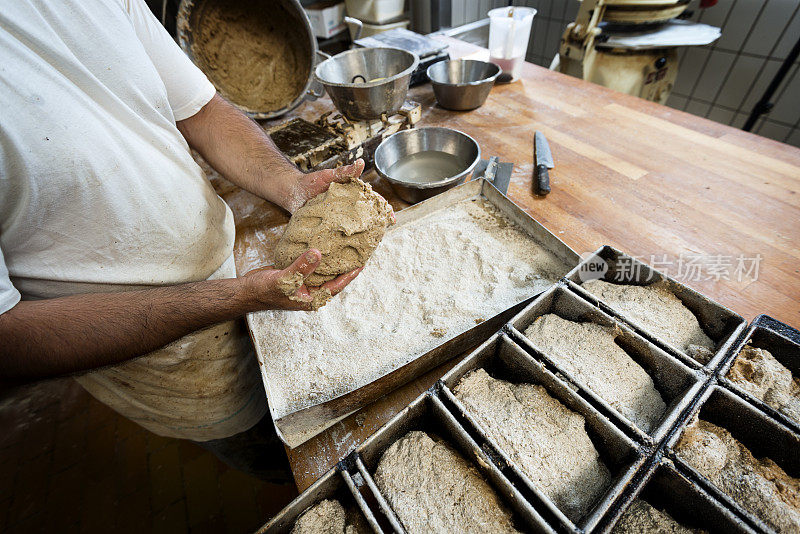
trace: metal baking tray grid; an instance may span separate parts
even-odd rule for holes
[[[794,476],[800,468],[800,437],[730,391],[717,385],[714,376],[708,376],[702,389],[681,413],[661,443],[637,442],[617,429],[614,422],[593,405],[595,400],[550,370],[544,360],[538,360],[514,341],[508,328],[491,337],[443,377],[436,385],[414,401],[341,462],[338,466],[300,496],[266,526],[261,532],[285,532],[305,508],[332,494],[330,478],[340,476],[375,532],[404,532],[396,516],[370,476],[388,446],[411,430],[423,430],[449,443],[479,470],[513,512],[520,530],[534,532],[606,533],[612,531],[616,522],[635,499],[641,497],[685,524],[706,529],[710,532],[771,532],[763,524],[674,454],[672,448],[686,426],[696,414],[728,429],[756,454],[765,453]],[[451,390],[466,373],[481,366],[496,378],[542,384],[555,398],[586,417],[588,430],[599,452],[616,477],[605,496],[575,526],[545,496],[541,494],[453,396]]]
[[[395,532],[405,532],[393,509],[379,490],[372,476],[383,453],[390,445],[410,431],[415,430],[423,431],[433,438],[443,440],[454,448],[481,473],[507,507],[513,512],[515,528],[525,532],[555,532],[525,497],[518,486],[512,484],[485,450],[480,447],[447,409],[432,389],[419,397],[387,423],[347,457],[343,463],[351,474],[363,477],[379,505],[374,515],[383,515],[394,528]]]
[[[681,524],[687,527],[702,529],[712,533],[751,534],[757,532],[752,528],[735,512],[723,504],[716,496],[705,489],[695,478],[677,469],[673,462],[659,454],[654,459],[652,466],[641,474],[636,484],[632,484],[627,494],[609,510],[598,527],[598,531],[613,531],[613,527],[635,500],[642,499],[657,509],[664,511]]]
[[[746,326],[746,321],[739,315],[729,309],[656,270],[644,263],[610,246],[605,245],[587,257],[575,268],[565,276],[570,289],[597,306],[610,315],[620,318],[640,334],[693,368],[703,367],[709,373],[714,372],[720,364],[730,347]],[[703,330],[716,344],[714,355],[705,366],[668,342],[655,336],[631,319],[589,293],[580,285],[587,276],[602,279],[606,281],[636,285],[648,285],[666,279],[670,284],[674,294],[697,318]],[[607,266],[607,270],[602,276],[598,275],[597,265]]]
[[[784,366],[790,371],[794,377],[800,376],[800,332],[766,315],[759,315],[750,326],[744,335],[732,347],[728,355],[723,362],[719,372],[720,383],[743,397],[749,402],[794,431],[800,433],[800,422],[782,413],[763,401],[753,396],[727,377],[732,366],[741,351],[748,343],[754,347],[767,350]]]
[[[535,358],[545,363],[548,368],[575,386],[579,393],[617,425],[641,442],[652,444],[661,441],[699,392],[707,378],[704,374],[692,369],[629,327],[625,322],[606,313],[596,306],[577,296],[562,283],[558,283],[543,293],[511,320],[507,327],[511,337]],[[648,435],[584,384],[564,369],[560,363],[522,334],[537,318],[548,313],[553,313],[565,319],[580,322],[591,322],[604,326],[618,328],[619,334],[615,341],[629,356],[647,372],[667,405],[665,413],[658,425]]]
[[[483,449],[493,451],[490,457],[499,459],[498,464],[509,479],[520,482],[525,488],[525,493],[541,512],[563,532],[579,532],[591,529],[600,519],[610,505],[630,482],[650,451],[644,445],[636,443],[623,433],[607,418],[594,408],[574,390],[572,386],[559,378],[541,363],[534,360],[506,334],[502,333],[494,336],[457,365],[442,378],[439,389],[442,400],[463,422],[463,426]],[[586,430],[612,476],[612,482],[604,494],[577,523],[570,520],[520,469],[511,458],[484,430],[452,392],[463,376],[476,368],[483,368],[494,378],[519,383],[541,384],[551,396],[573,411],[584,416]]]
[[[356,507],[368,525],[377,533],[383,532],[367,503],[360,493],[350,474],[337,466],[329,471],[290,503],[266,524],[258,530],[256,534],[278,534],[290,532],[299,516],[307,509],[325,499],[337,499],[346,510],[350,507]]]
[[[371,475],[386,447],[411,430],[423,430],[449,443],[477,468],[515,515],[516,527],[525,532],[608,533],[636,498],[642,498],[684,524],[714,532],[772,532],[768,527],[675,454],[673,449],[688,424],[697,416],[726,428],[757,456],[769,456],[792,476],[800,476],[800,432],[723,377],[748,338],[768,349],[795,373],[798,363],[795,350],[800,344],[800,333],[766,316],[759,316],[748,331],[742,317],[675,282],[676,294],[697,315],[703,328],[718,344],[713,360],[705,367],[641,329],[586,293],[573,280],[577,268],[526,306],[509,323],[462,360],[433,387],[410,404],[258,532],[285,532],[306,508],[338,490],[347,489],[375,532],[404,532],[392,508],[378,490]],[[615,477],[610,489],[576,525],[536,488],[453,395],[451,390],[468,371],[483,366],[494,378],[542,384],[551,395],[586,418],[587,431]],[[620,344],[650,375],[669,407],[661,423],[648,436],[566,372],[520,333],[537,317],[550,311],[570,320],[589,321],[620,328]],[[595,253],[607,260],[625,256],[608,246]],[[643,264],[639,272],[650,278],[661,275]],[[795,354],[792,361],[783,354]]]
[[[746,521],[749,527],[759,532],[773,532],[765,523],[748,511],[687,463],[673,450],[680,439],[686,427],[697,417],[726,429],[757,458],[767,457],[771,459],[792,477],[800,477],[800,434],[772,418],[750,403],[746,399],[719,385],[712,378],[702,395],[687,413],[683,421],[674,428],[665,443],[665,453],[678,469],[697,482],[707,492]]]

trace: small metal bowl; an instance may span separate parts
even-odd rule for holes
[[[315,77],[325,88],[337,109],[347,118],[355,120],[378,119],[384,113],[389,114],[399,110],[405,102],[411,75],[419,63],[419,59],[414,53],[394,48],[356,48],[336,55],[320,63],[315,70]]]
[[[462,111],[475,109],[483,105],[501,71],[500,67],[492,63],[474,60],[450,60],[435,63],[427,68],[427,75],[431,81],[437,102],[444,108]]]
[[[375,168],[379,175],[389,181],[400,198],[410,203],[415,203],[445,191],[461,183],[474,169],[480,160],[480,147],[473,138],[459,131],[443,127],[428,127],[400,131],[386,138],[377,148],[374,156]],[[397,175],[397,170],[392,168],[401,161],[403,166],[412,161],[415,156],[419,158],[415,161],[422,167],[415,169],[412,164],[407,167],[403,176]],[[431,169],[432,176],[427,181],[425,174]],[[439,161],[436,152],[445,153]],[[442,172],[447,175],[441,177]]]

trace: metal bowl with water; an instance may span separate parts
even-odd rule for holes
[[[428,127],[401,131],[386,138],[376,149],[374,159],[376,170],[379,175],[391,183],[394,190],[405,201],[415,203],[447,190],[461,183],[474,169],[480,160],[480,147],[473,138],[459,131],[443,127]]]
[[[419,58],[413,53],[404,50],[392,48],[357,48],[336,55],[324,61],[317,66],[315,72],[316,79],[323,85],[338,110],[349,119],[360,120],[380,118],[383,113],[390,114],[400,109],[404,103],[407,94],[411,75],[419,63]]]
[[[501,71],[500,67],[492,63],[474,60],[465,60],[461,59],[437,62],[427,68],[427,74],[431,81],[437,102],[444,108],[462,111],[474,109],[483,105]]]

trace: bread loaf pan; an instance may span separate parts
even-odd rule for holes
[[[584,391],[591,403],[631,435],[644,442],[655,443],[661,441],[677,420],[681,412],[689,406],[694,397],[698,395],[705,377],[701,373],[691,369],[680,361],[637,333],[622,321],[610,315],[566,289],[565,285],[560,283],[553,286],[538,297],[511,320],[507,327],[511,336],[535,358],[544,361],[550,370],[561,375]],[[628,355],[648,373],[667,406],[665,414],[649,435],[635,425],[571,374],[564,370],[560,364],[522,333],[539,317],[551,312],[565,319],[580,322],[590,322],[609,327],[617,327],[620,332],[615,341]]]
[[[632,489],[623,501],[604,517],[597,531],[614,532],[614,526],[633,502],[637,499],[642,499],[658,509],[665,512],[682,525],[689,528],[702,529],[714,534],[751,534],[755,532],[742,518],[705,490],[698,483],[676,469],[671,460],[661,458]]]
[[[576,532],[592,529],[609,507],[631,481],[635,473],[643,464],[649,449],[634,442],[576,392],[565,382],[561,380],[542,363],[535,360],[504,333],[494,336],[452,369],[441,380],[442,401],[458,416],[465,421],[464,425],[480,446],[486,450],[495,451],[490,456],[502,460],[498,465],[510,479],[519,481],[524,485],[529,500],[542,510],[542,515],[557,526],[559,530]],[[612,476],[612,482],[603,495],[576,525],[543,493],[539,490],[511,459],[484,430],[452,392],[463,376],[476,368],[483,368],[494,378],[517,383],[541,384],[551,396],[573,411],[585,417],[585,429]]]
[[[342,470],[337,466],[329,471],[290,503],[266,524],[258,530],[256,534],[274,534],[287,533],[291,531],[296,521],[303,512],[325,499],[337,499],[346,510],[350,507],[356,507],[370,527],[378,534],[383,532],[374,516],[364,500],[355,488],[349,473]]]
[[[611,315],[621,318],[628,323],[640,334],[674,355],[693,368],[704,367],[701,363],[694,359],[677,347],[649,332],[635,321],[619,312],[584,289],[580,284],[586,279],[600,278],[606,281],[634,285],[649,285],[666,279],[670,284],[674,294],[697,318],[702,330],[715,342],[715,351],[710,361],[704,366],[706,371],[712,372],[719,366],[727,351],[746,327],[746,321],[740,316],[729,309],[654,269],[644,263],[629,256],[610,246],[603,246],[566,275],[570,289],[599,307]],[[598,270],[598,266],[608,269],[604,272]]]
[[[792,477],[800,477],[800,434],[794,432],[726,388],[711,384],[708,388],[667,440],[668,454],[678,469],[682,470],[698,481],[706,490],[746,519],[751,527],[762,532],[772,532],[763,522],[736,502],[735,498],[725,493],[681,458],[674,450],[687,425],[697,417],[728,430],[736,440],[749,449],[756,458],[770,458]]]
[[[793,377],[800,377],[800,332],[789,326],[765,315],[759,315],[748,329],[746,335],[733,345],[720,370],[721,383],[743,397],[748,401],[796,432],[800,433],[800,421],[793,418],[779,411],[763,401],[753,396],[736,383],[728,379],[727,376],[735,360],[745,345],[749,344],[754,347],[769,351],[772,356],[792,373]]]
[[[380,506],[380,511],[393,526],[396,532],[404,532],[399,520],[386,499],[379,490],[372,476],[385,450],[393,443],[410,431],[417,430],[423,431],[435,439],[441,439],[450,445],[464,458],[471,463],[493,488],[502,501],[514,514],[514,523],[516,528],[524,532],[541,532],[550,533],[555,532],[526,500],[517,488],[512,485],[500,471],[494,463],[457,422],[453,415],[448,412],[432,391],[428,391],[410,404],[348,456],[343,463],[349,472],[363,477]]]

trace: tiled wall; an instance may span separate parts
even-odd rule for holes
[[[680,68],[675,87],[667,105],[739,128],[743,126],[751,111],[800,35],[800,0],[719,0],[716,6],[701,11],[698,6],[699,0],[693,0],[688,9],[694,11],[693,20],[722,28],[722,37],[714,44],[701,47],[685,47],[680,53]],[[548,67],[557,51],[560,36],[568,23],[574,20],[579,4],[577,0],[525,0],[512,3],[537,8],[527,60]],[[755,133],[800,147],[800,61],[796,61],[772,101],[776,104],[771,112],[763,116],[753,129]],[[508,2],[489,0],[452,0],[452,24],[456,26],[483,18],[489,9]]]
[[[800,36],[800,0],[721,0],[715,7],[703,10],[696,9],[692,19],[722,28],[722,37],[710,46],[685,48],[680,55],[681,63],[678,80],[667,105],[739,128],[743,126],[753,107],[761,97],[783,61]],[[800,86],[799,63],[795,62],[782,85],[772,98],[775,106],[770,113],[763,115],[753,129],[755,133],[800,147]]]

